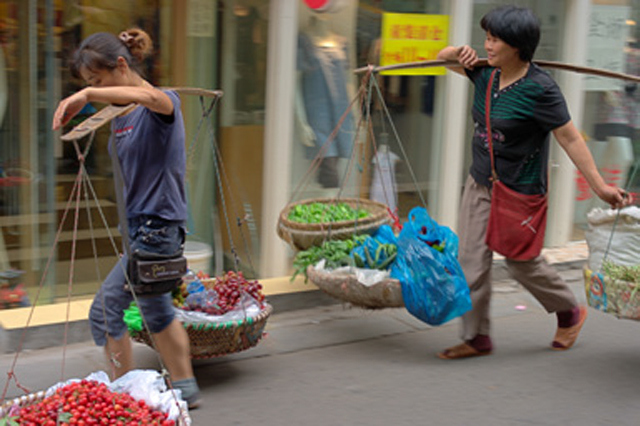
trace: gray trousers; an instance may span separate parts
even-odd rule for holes
[[[462,340],[469,340],[479,334],[490,335],[491,272],[493,253],[485,243],[485,238],[490,211],[491,197],[491,189],[477,183],[470,175],[466,180],[461,206],[458,231],[460,240],[459,253],[459,260],[469,286],[473,309],[462,316]],[[531,293],[549,313],[570,310],[578,305],[574,294],[554,268],[550,266],[542,256],[529,261],[505,260],[511,276]]]

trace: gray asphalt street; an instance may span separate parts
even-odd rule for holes
[[[529,294],[508,281],[496,285],[493,304],[495,352],[492,356],[446,362],[436,357],[435,352],[458,342],[458,320],[439,327],[430,327],[414,319],[403,309],[368,311],[346,307],[339,304],[273,314],[267,326],[267,334],[259,346],[242,353],[207,361],[193,361],[204,398],[203,407],[190,413],[195,425],[312,425],[368,426],[389,425],[640,425],[640,323],[618,319],[591,309],[583,331],[575,347],[565,352],[553,351],[548,347],[555,331],[555,316],[546,314]],[[43,389],[60,380],[63,364],[66,378],[81,377],[105,367],[100,349],[89,342],[68,346],[64,352],[62,348],[26,351],[19,356],[15,369],[16,375],[22,384],[33,390]],[[146,346],[135,344],[136,364],[141,368],[159,368],[155,354]],[[582,278],[579,269],[562,272],[580,299],[584,301]],[[0,357],[0,368],[8,372],[15,359],[11,354]]]

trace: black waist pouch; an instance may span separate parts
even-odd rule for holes
[[[128,267],[130,280],[133,290],[138,296],[151,296],[163,294],[172,291],[180,285],[182,278],[187,273],[187,261],[182,251],[169,255],[158,254],[139,250],[136,250],[131,256]]]

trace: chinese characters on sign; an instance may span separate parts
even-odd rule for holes
[[[449,17],[445,15],[383,13],[382,29],[381,66],[436,59],[437,53],[448,44],[448,33]],[[385,71],[381,73],[389,75],[440,75],[445,74],[445,70],[442,66],[435,68],[420,68]]]

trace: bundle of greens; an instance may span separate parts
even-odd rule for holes
[[[366,209],[357,209],[344,202],[332,203],[313,202],[308,204],[299,204],[292,208],[288,215],[288,219],[293,222],[302,223],[322,223],[346,221],[354,221],[357,219],[362,219],[370,215]]]
[[[309,266],[317,264],[319,261],[324,259],[326,263],[325,267],[331,269],[340,267],[353,265],[353,261],[350,255],[352,249],[362,244],[368,236],[366,235],[354,235],[351,239],[341,240],[327,240],[320,246],[313,246],[306,250],[301,251],[297,253],[293,261],[294,271],[291,280],[293,280],[300,274],[305,275],[305,283],[308,279],[306,271]]]

